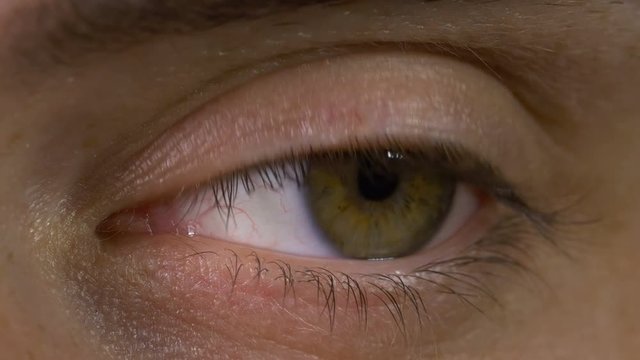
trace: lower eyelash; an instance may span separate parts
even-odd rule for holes
[[[400,334],[406,339],[413,332],[410,323],[414,318],[421,330],[440,315],[427,307],[425,297],[434,294],[448,294],[480,313],[489,314],[489,308],[501,305],[492,282],[496,278],[504,279],[508,274],[535,275],[527,266],[531,248],[538,244],[528,240],[547,239],[549,244],[554,244],[555,214],[546,214],[533,210],[503,181],[496,181],[491,169],[464,151],[452,145],[439,145],[423,151],[413,151],[417,160],[432,163],[464,180],[480,186],[512,209],[511,214],[500,220],[480,239],[459,256],[421,266],[406,274],[348,274],[321,268],[294,268],[288,263],[278,260],[266,263],[253,252],[253,264],[244,264],[235,253],[227,265],[232,292],[241,270],[250,268],[258,282],[269,272],[275,272],[274,279],[281,282],[283,291],[282,302],[287,303],[287,299],[296,298],[296,288],[302,284],[315,285],[318,305],[332,331],[341,312],[337,309],[352,307],[362,328],[366,330],[371,305],[374,301],[384,307]],[[221,179],[211,180],[205,185],[212,196],[220,215],[227,224],[233,215],[235,200],[240,190],[250,194],[259,186],[276,191],[282,189],[286,182],[293,182],[299,186],[304,186],[310,156],[292,156],[286,160],[275,162],[247,171],[239,171]],[[333,157],[350,156],[362,150],[351,152],[338,152],[321,155]],[[197,206],[200,198],[196,197],[187,207],[187,213]]]
[[[362,329],[366,331],[371,303],[376,302],[383,305],[399,333],[407,340],[413,333],[410,323],[415,320],[420,329],[433,325],[433,320],[441,315],[427,308],[426,296],[442,294],[450,295],[479,313],[489,317],[491,307],[502,306],[492,281],[499,278],[501,285],[511,275],[527,276],[540,280],[526,264],[530,257],[532,247],[536,245],[541,234],[525,215],[508,215],[499,221],[477,242],[471,246],[459,256],[423,265],[406,274],[349,274],[322,268],[296,268],[284,261],[278,260],[266,262],[253,252],[248,256],[253,259],[249,265],[239,260],[240,256],[234,252],[226,264],[232,295],[240,272],[248,269],[254,274],[254,281],[259,281],[274,271],[273,280],[280,281],[283,290],[282,301],[283,307],[289,299],[296,299],[296,288],[302,284],[310,284],[316,287],[317,304],[327,319],[329,328],[333,331],[337,318],[343,313],[337,310],[351,307],[355,308],[355,315]],[[190,256],[201,256],[207,253],[195,253]],[[517,283],[533,284],[529,281]]]
[[[305,185],[310,159],[315,158],[327,158],[331,160],[337,160],[353,156],[373,156],[382,149],[392,149],[397,152],[406,154],[411,160],[420,162],[433,167],[439,171],[452,175],[456,180],[466,182],[479,188],[498,199],[516,211],[525,215],[542,230],[555,222],[557,214],[544,212],[529,206],[510,184],[505,181],[497,169],[471,152],[454,143],[437,143],[426,146],[409,146],[390,139],[368,142],[355,142],[348,151],[330,151],[317,154],[311,149],[301,155],[292,154],[286,158],[248,169],[234,172],[222,178],[215,178],[196,188],[206,187],[212,196],[213,202],[225,224],[234,217],[235,203],[240,190],[250,194],[256,190],[256,186],[262,186],[273,191],[279,191],[285,186],[285,182],[294,182],[299,188]],[[189,198],[185,207],[185,215],[195,208],[199,208],[199,201],[204,200],[205,194]]]

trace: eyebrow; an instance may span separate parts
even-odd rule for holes
[[[356,0],[37,0],[37,4],[24,6],[16,10],[11,17],[12,45],[14,52],[34,63],[52,62],[68,64],[91,53],[109,51],[116,51],[146,40],[153,36],[172,34],[185,34],[210,29],[230,23],[245,20],[255,19],[314,5],[337,6]]]

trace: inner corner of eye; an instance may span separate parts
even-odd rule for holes
[[[173,201],[162,200],[131,207],[120,210],[111,214],[98,223],[95,230],[97,235],[106,239],[114,238],[118,235],[140,235],[151,236],[169,234],[173,234],[178,235],[178,227],[179,223],[176,203]]]
[[[453,236],[468,221],[481,205],[478,192],[454,178],[434,170],[426,163],[421,167],[396,152],[382,152],[365,156],[356,154],[334,157],[311,157],[302,165],[296,162],[260,166],[243,173],[211,181],[207,186],[198,187],[181,195],[177,200],[136,210],[122,212],[111,217],[101,225],[102,230],[152,235],[169,234],[219,241],[296,256],[321,258],[390,259],[412,255],[424,248],[442,243]]]

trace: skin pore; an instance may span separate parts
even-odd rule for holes
[[[244,6],[217,1],[156,2],[157,9],[131,1],[8,0],[0,4],[0,326],[0,349],[8,359],[384,358],[463,359],[633,359],[640,350],[640,289],[635,274],[639,256],[640,168],[636,166],[640,132],[640,5],[634,1],[412,1],[243,2]],[[370,147],[427,153],[430,160],[441,144],[447,144],[441,160],[477,201],[459,214],[459,229],[406,257],[376,261],[303,256],[275,249],[253,234],[244,244],[217,232],[214,225],[190,237],[175,232],[176,214],[156,209],[174,208],[177,194],[190,194],[233,173],[281,160],[342,151],[360,153]],[[275,209],[245,215],[256,226],[282,227]]]

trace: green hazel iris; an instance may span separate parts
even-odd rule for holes
[[[337,250],[347,257],[359,259],[375,259],[394,258],[408,255],[424,246],[439,228],[450,208],[456,184],[453,179],[430,167],[427,163],[408,158],[402,154],[388,151],[377,151],[343,156],[321,158],[310,161],[307,176],[307,202],[317,226]]]

